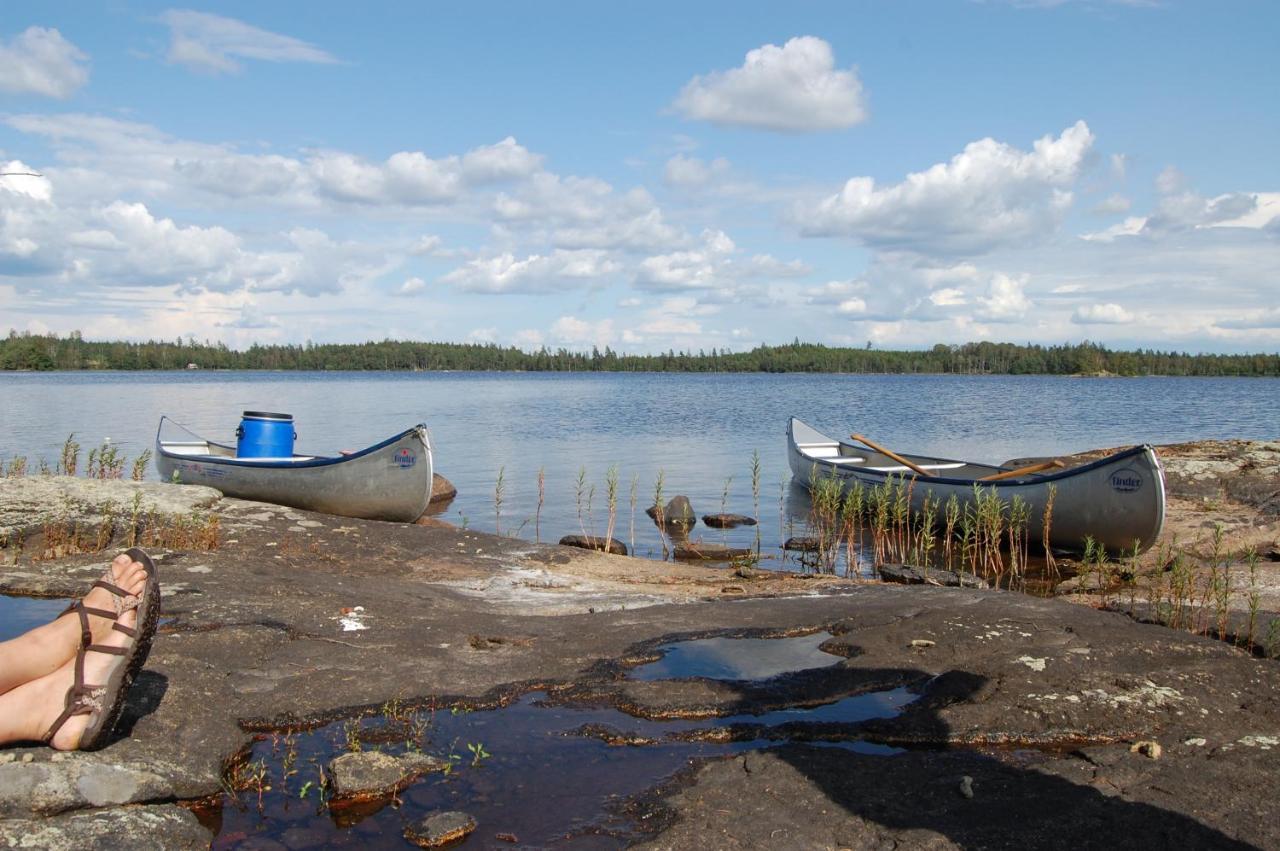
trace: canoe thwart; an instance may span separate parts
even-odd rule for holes
[[[1065,467],[1064,463],[1056,458],[1048,461],[1030,465],[977,479],[977,481],[998,481],[1015,478],[1025,475],[1041,472],[1051,469],[1060,469]]]
[[[905,466],[922,476],[929,476],[930,474],[924,469],[912,462],[888,449],[878,445],[864,436],[857,434],[851,434],[851,439],[859,442]]]

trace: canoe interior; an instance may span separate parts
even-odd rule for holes
[[[175,456],[189,458],[227,458],[249,463],[267,463],[312,461],[321,456],[293,454],[287,457],[268,457],[246,458],[237,456],[236,450],[232,447],[205,440],[191,440],[183,441],[161,440],[160,445],[165,453]]]
[[[828,440],[800,443],[796,443],[797,450],[805,457],[824,465],[829,464],[841,468],[860,469],[893,475],[916,476],[910,468],[883,454],[870,449]],[[932,476],[954,479],[977,479],[1006,471],[1004,467],[926,456],[898,453],[904,458],[919,466]]]

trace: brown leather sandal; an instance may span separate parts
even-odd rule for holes
[[[104,745],[109,734],[122,712],[129,687],[148,656],[160,612],[160,590],[155,565],[147,553],[135,547],[126,551],[132,560],[142,563],[148,576],[142,594],[135,597],[107,580],[111,573],[93,584],[111,592],[115,598],[115,612],[86,606],[79,600],[67,609],[75,612],[80,620],[81,638],[75,660],[73,685],[68,690],[63,711],[42,738],[46,744],[71,717],[87,714],[92,716],[81,737],[78,749],[91,750]],[[84,660],[88,652],[97,652],[124,657],[123,662],[113,666],[105,684],[89,685],[84,680]],[[115,620],[111,628],[129,636],[133,640],[121,648],[92,644],[89,614]],[[138,608],[137,626],[131,629],[118,622],[118,617],[133,608]]]
[[[133,679],[129,664],[143,638],[137,629],[114,623],[111,629],[127,634],[132,640],[129,644],[119,647],[92,644],[92,635],[86,606],[75,609],[81,623],[81,640],[74,663],[73,684],[67,691],[64,709],[43,736],[42,741],[47,744],[68,720],[77,715],[91,715],[77,746],[80,750],[88,750],[101,745],[123,709],[125,695]],[[98,652],[122,657],[121,661],[113,666],[105,684],[96,685],[85,683],[84,664],[88,652]],[[151,641],[148,634],[145,641]]]

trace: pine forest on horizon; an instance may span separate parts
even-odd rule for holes
[[[939,344],[919,350],[832,347],[798,341],[778,346],[761,345],[743,353],[719,350],[632,355],[594,348],[590,352],[543,348],[533,353],[489,343],[385,341],[353,344],[255,344],[240,352],[220,343],[194,341],[100,342],[84,340],[77,331],[65,337],[13,332],[0,341],[0,370],[178,370],[192,364],[201,369],[319,371],[333,370],[382,371],[695,372],[715,372],[935,374],[1237,376],[1280,376],[1280,353],[1234,354],[1193,354],[1145,349],[1120,352],[1092,342],[1044,346],[981,342],[953,345]]]

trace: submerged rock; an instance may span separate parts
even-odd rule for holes
[[[753,550],[749,548],[734,548],[723,544],[704,542],[679,542],[674,549],[674,555],[675,559],[688,560],[726,561],[738,558],[744,558],[753,554]]]
[[[375,751],[345,753],[330,761],[327,771],[333,787],[332,803],[340,804],[388,796],[401,789],[418,776],[426,772],[443,770],[447,764],[442,760],[424,754],[414,753],[397,756]]]
[[[822,547],[817,538],[798,536],[794,536],[786,540],[783,545],[783,550],[793,551],[812,552],[817,551]]]
[[[437,473],[433,473],[433,479],[432,490],[429,504],[433,504],[445,502],[451,500],[457,496],[457,488],[446,478]]]
[[[950,587],[986,588],[990,587],[986,580],[972,575],[959,573],[953,571],[896,564],[886,564],[878,566],[878,572],[882,581],[901,584],[926,584]]]
[[[747,515],[728,513],[704,515],[702,518],[704,524],[710,527],[719,528],[731,528],[744,525],[753,526],[757,524],[756,519]]]
[[[697,521],[697,515],[687,497],[683,495],[676,495],[662,508],[662,523],[669,525],[694,526]],[[658,518],[658,509],[656,505],[646,509],[646,513],[656,522]]]
[[[620,555],[628,555],[628,549],[625,544],[614,538],[607,539],[602,536],[568,535],[561,538],[558,543],[562,546],[568,546]]]
[[[447,811],[434,813],[405,827],[404,835],[407,840],[423,848],[437,848],[459,840],[467,836],[476,829],[476,820],[467,813],[456,811]]]

